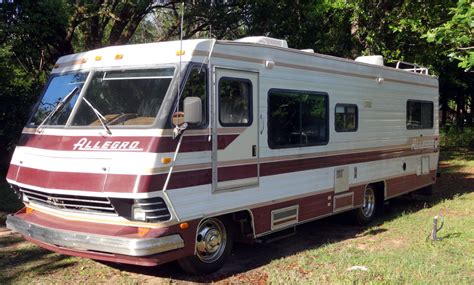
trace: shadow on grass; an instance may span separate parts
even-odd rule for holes
[[[473,174],[458,172],[444,174],[439,178],[438,183],[434,186],[433,195],[428,196],[413,194],[392,199],[389,204],[385,206],[385,212],[370,227],[362,227],[349,224],[351,217],[348,213],[338,215],[298,226],[297,232],[294,236],[271,243],[255,244],[251,245],[235,244],[233,253],[222,269],[215,273],[201,276],[191,276],[183,272],[175,262],[155,267],[143,267],[106,263],[110,266],[122,270],[146,275],[172,279],[182,281],[202,282],[207,283],[216,282],[234,275],[264,266],[274,260],[297,254],[304,251],[320,247],[329,243],[333,243],[357,237],[370,235],[374,236],[386,231],[381,225],[402,215],[413,213],[423,209],[432,207],[447,199],[453,199],[462,194],[473,192],[474,188]],[[444,238],[455,238],[453,234]]]
[[[17,235],[5,235],[7,236],[0,237],[0,248],[4,248],[18,244],[25,241],[24,239]]]
[[[17,278],[23,278],[26,274],[30,276],[34,279],[35,276],[49,274],[53,271],[71,266],[72,266],[77,262],[71,261],[67,261],[68,256],[55,254],[47,250],[28,244],[19,248],[18,244],[24,240],[15,235],[8,235],[0,237],[0,284],[15,284]]]

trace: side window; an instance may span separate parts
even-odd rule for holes
[[[327,144],[329,138],[328,133],[328,96],[324,93],[304,91],[282,90],[270,90],[268,97],[268,145],[272,148],[300,147]]]
[[[408,100],[407,104],[406,123],[407,129],[429,129],[433,128],[433,118],[434,106],[433,102],[424,101]]]
[[[358,109],[357,105],[353,104],[336,104],[335,109],[335,128],[336,132],[353,132],[357,131],[358,125]]]
[[[251,111],[252,109],[251,103],[252,93],[252,85],[251,81],[245,79],[229,78],[224,77],[219,80],[219,121],[222,126],[246,126],[251,125],[252,121]]]
[[[207,70],[199,66],[195,66],[189,74],[180,98],[179,106],[179,110],[183,111],[183,102],[186,97],[200,97],[202,104],[202,118],[201,122],[198,126],[194,125],[194,126],[199,127],[203,127],[207,126],[208,122],[208,111],[207,90],[206,86],[207,80]],[[184,114],[173,114],[173,123],[181,124],[184,119]]]

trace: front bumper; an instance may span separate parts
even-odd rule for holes
[[[139,257],[151,255],[185,247],[184,242],[180,235],[176,234],[155,238],[133,238],[95,234],[55,229],[33,223],[12,215],[8,215],[6,223],[8,228],[34,240],[61,247],[79,250],[85,250]]]

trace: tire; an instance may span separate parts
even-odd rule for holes
[[[375,219],[376,213],[379,213],[378,209],[380,206],[380,200],[382,200],[382,204],[384,199],[380,199],[376,194],[376,188],[372,185],[367,185],[364,191],[364,199],[363,206],[355,210],[355,214],[354,216],[356,224],[361,225],[367,225]]]
[[[225,219],[219,218],[210,218],[201,222],[198,228],[196,238],[196,255],[177,260],[180,266],[185,272],[195,275],[208,274],[216,271],[221,268],[232,251],[233,239],[233,233],[231,227],[230,228],[231,223]]]

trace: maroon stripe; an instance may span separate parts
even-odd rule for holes
[[[252,164],[248,165],[233,166],[223,167],[219,167],[218,170],[218,181],[225,181],[239,179],[243,179],[252,177],[256,177],[258,175],[258,171],[257,164]]]
[[[17,172],[19,167],[17,165],[11,164],[10,163],[6,178],[11,180],[15,180],[17,175]]]
[[[155,153],[170,152],[174,152],[177,146],[178,140],[170,137],[141,137],[119,136],[102,137],[100,136],[59,136],[49,135],[27,134],[22,134],[17,146],[24,146],[51,150],[76,151],[83,151],[88,149],[80,149],[78,145],[74,146],[82,139],[87,139],[89,146],[93,146],[110,148],[115,144],[119,149],[122,142],[128,142],[127,147],[133,142],[137,142],[135,149],[128,149],[124,147],[127,151],[134,152],[138,151],[143,152],[151,152]],[[188,136],[185,134],[182,141],[180,152],[210,151],[212,146],[208,135]],[[218,140],[218,149],[224,149],[238,137],[235,133],[231,135],[219,135]]]
[[[333,212],[332,207],[332,199],[327,198],[335,194],[332,192],[321,194],[317,194],[270,205],[251,209],[254,219],[255,232],[257,235],[271,231],[271,211],[295,205],[299,205],[299,222],[301,222],[323,216],[327,215]],[[436,177],[436,171],[431,171],[430,174],[418,176],[413,174],[386,180],[386,188],[387,198],[389,198],[413,191],[429,184],[434,184]],[[362,206],[364,195],[365,185],[353,186],[343,194],[354,193],[354,201],[353,208]],[[352,205],[352,200],[351,196],[338,198],[336,195],[335,199],[336,207],[340,208]]]
[[[416,155],[433,152],[435,150],[410,150],[382,151],[376,151],[360,153],[346,154],[322,157],[310,158],[294,160],[262,163],[260,165],[260,175],[263,176],[273,175],[285,173],[301,171],[344,165],[358,163],[395,158]]]
[[[180,188],[189,187],[208,184],[212,184],[212,173],[211,169],[201,169],[203,170],[198,170],[172,173],[167,189],[173,189]],[[163,189],[168,174],[158,174],[156,175],[141,176],[140,182],[138,187],[138,191],[141,192],[158,191]]]
[[[101,192],[103,187],[108,191],[115,192],[132,192],[136,176],[134,175],[122,175],[110,174],[106,176],[105,174],[85,173],[62,172],[41,170],[27,167],[21,167],[16,182],[44,188],[54,189],[77,190],[97,192]]]
[[[360,185],[358,186],[350,187],[349,192],[353,192],[354,194],[354,202],[353,206],[356,207],[361,206],[363,205],[364,197],[365,185]]]
[[[425,186],[429,184],[434,184],[436,180],[436,169],[428,174],[419,176],[415,174],[397,178],[389,179],[386,181],[387,193],[387,198],[391,198],[411,191],[418,188]]]
[[[59,172],[52,172],[48,171],[22,167],[16,180],[17,182],[47,188],[51,188],[71,190],[74,189],[88,191],[101,191],[104,184],[104,191],[111,192],[132,192],[136,177],[135,175],[130,175],[108,174],[105,181],[105,174],[81,173]],[[428,151],[416,150],[406,150],[408,151],[386,152],[370,152],[361,154],[339,155],[328,157],[313,158],[279,162],[264,163],[260,164],[260,175],[265,176],[334,166],[347,164],[365,162],[424,153]],[[212,182],[212,173],[211,169],[200,169],[173,173],[171,177],[168,189],[172,189],[209,184]],[[219,181],[225,181],[248,178],[257,176],[257,164],[245,165],[222,167],[219,168]],[[167,174],[157,174],[153,175],[142,175],[137,192],[143,193],[144,192],[157,191],[163,189]],[[16,170],[16,166],[11,166],[8,176],[15,180],[14,174]],[[354,204],[359,205],[359,197],[355,197]]]
[[[332,213],[332,205],[331,200],[328,200],[328,196],[332,196],[333,192],[328,193],[318,194],[315,195],[274,204],[257,208],[251,209],[254,219],[255,232],[257,235],[271,230],[271,211],[295,205],[299,205],[299,213],[298,220],[302,221],[327,214]]]

